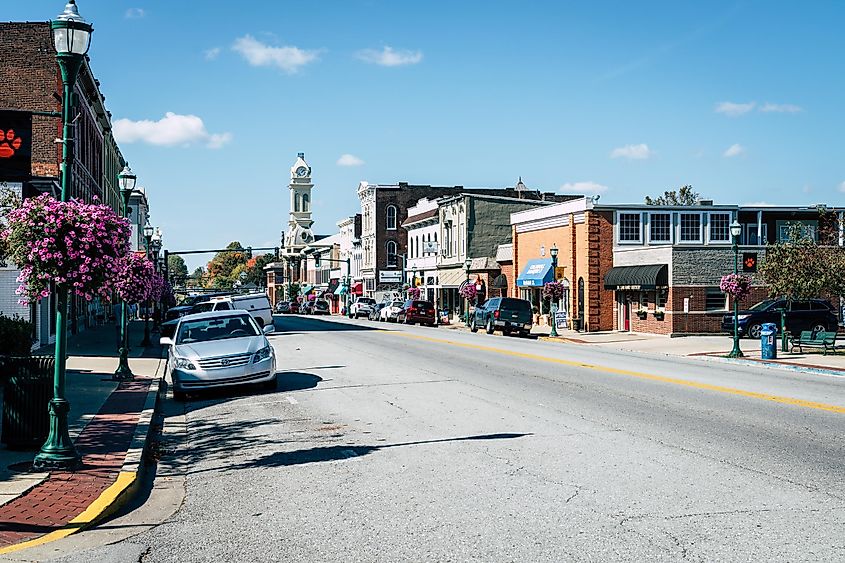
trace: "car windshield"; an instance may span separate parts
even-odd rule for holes
[[[358,302],[362,304],[374,305],[375,304],[375,300],[374,299],[366,298],[360,298]]]
[[[176,344],[185,344],[227,339],[258,336],[260,333],[249,315],[239,315],[237,316],[211,317],[211,318],[183,321],[180,325],[177,337]]]
[[[501,308],[510,310],[521,311],[530,311],[530,305],[528,301],[520,299],[508,298],[503,298],[501,302]]]
[[[431,308],[433,307],[432,303],[427,301],[414,301],[412,305],[413,307],[422,309]]]
[[[394,301],[390,303],[390,306],[395,307],[401,308],[402,307],[404,303],[401,301]]]
[[[207,302],[205,303],[201,303],[194,305],[191,311],[193,313],[209,312],[213,310],[214,304],[213,302]]]

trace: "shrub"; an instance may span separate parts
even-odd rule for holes
[[[11,318],[0,314],[0,356],[29,356],[31,352],[31,348],[34,341],[32,337],[34,324],[17,316]]]

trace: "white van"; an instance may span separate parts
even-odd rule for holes
[[[254,293],[250,294],[236,295],[212,298],[209,302],[215,304],[212,310],[230,309],[247,310],[261,327],[273,325],[273,321],[271,308],[268,296],[263,293]],[[223,304],[228,304],[228,308]]]

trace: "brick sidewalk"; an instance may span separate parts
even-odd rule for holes
[[[47,479],[21,496],[0,507],[0,548],[26,541],[63,528],[99,498],[102,493],[114,483],[123,466],[127,451],[130,447],[141,411],[143,410],[153,378],[138,378],[133,381],[121,383],[105,402],[97,414],[78,436],[75,444],[83,459],[81,468],[74,472],[52,472]]]

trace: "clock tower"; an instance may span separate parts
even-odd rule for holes
[[[313,186],[311,179],[311,168],[304,159],[304,153],[298,153],[297,160],[291,168],[291,179],[289,184],[290,202],[289,224],[285,237],[284,245],[286,254],[291,255],[299,254],[305,247],[314,242],[314,236],[311,229],[313,223],[311,209],[312,202],[311,193]]]

